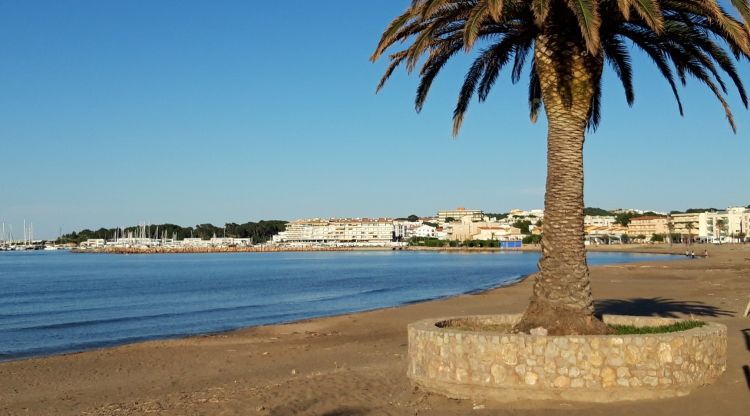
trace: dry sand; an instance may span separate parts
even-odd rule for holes
[[[531,280],[485,293],[368,312],[283,325],[252,328],[218,335],[148,342],[69,355],[0,363],[0,415],[289,415],[296,414],[338,416],[351,415],[576,415],[744,415],[750,410],[750,353],[750,319],[741,317],[750,296],[750,246],[695,246],[696,254],[708,247],[710,258],[702,259],[592,267],[593,288],[600,312],[637,315],[696,316],[729,326],[728,370],[716,384],[700,388],[688,397],[666,400],[597,405],[534,401],[509,405],[453,400],[425,393],[412,387],[406,377],[406,323],[424,318],[450,315],[522,312],[531,292]],[[645,250],[663,251],[670,248],[649,247]],[[674,246],[674,252],[684,252],[684,246]]]

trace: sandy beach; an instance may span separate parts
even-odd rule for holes
[[[339,415],[565,415],[582,414],[615,416],[624,415],[737,415],[746,414],[750,400],[750,319],[741,316],[750,297],[750,245],[695,246],[696,255],[708,248],[709,258],[691,259],[680,257],[670,261],[592,267],[592,285],[599,313],[693,317],[727,324],[729,337],[727,371],[716,384],[699,389],[689,396],[675,399],[599,405],[547,401],[499,405],[447,399],[413,388],[406,377],[406,324],[419,319],[452,315],[522,312],[531,293],[531,278],[515,285],[478,294],[367,312],[288,324],[244,329],[216,335],[147,342],[81,353],[0,363],[0,415]],[[628,251],[685,253],[685,246],[627,246]]]

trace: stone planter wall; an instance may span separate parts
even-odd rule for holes
[[[473,332],[438,327],[435,323],[461,319],[493,324],[515,324],[521,315],[491,315],[486,316],[459,317],[419,321],[408,326],[409,350],[409,377],[422,388],[456,398],[489,399],[495,401],[511,401],[525,399],[549,399],[600,402],[661,398],[685,395],[696,387],[711,383],[726,370],[726,326],[713,323],[686,331],[648,335],[570,336],[538,336],[484,332]],[[655,326],[673,324],[677,319],[622,316],[604,316],[604,322],[640,326]]]

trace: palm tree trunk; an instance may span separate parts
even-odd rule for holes
[[[599,334],[608,332],[607,326],[595,318],[584,240],[584,190],[583,149],[586,129],[595,89],[602,72],[602,59],[586,52],[582,41],[572,35],[568,36],[558,27],[537,38],[535,52],[536,65],[541,84],[543,100],[548,122],[548,143],[544,230],[542,242],[542,253],[531,302],[516,330],[524,332],[542,326],[551,334]]]

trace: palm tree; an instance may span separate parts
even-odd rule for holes
[[[685,227],[688,231],[688,244],[691,245],[692,245],[693,240],[692,239],[692,231],[695,227],[693,222],[687,222],[685,226]]]
[[[726,222],[722,219],[720,218],[715,220],[715,235],[718,239],[719,244],[721,244],[722,243],[721,234],[724,229],[725,223]]]
[[[671,248],[673,244],[673,234],[675,227],[675,226],[671,218],[669,218],[666,226],[668,230],[668,234],[669,244]]]
[[[436,76],[450,59],[461,51],[479,50],[465,77],[453,116],[453,133],[458,134],[471,98],[476,94],[480,102],[486,99],[503,67],[511,66],[511,78],[515,83],[521,79],[527,59],[531,55],[528,87],[531,121],[537,120],[540,109],[544,108],[548,122],[547,178],[545,200],[545,230],[542,242],[542,256],[531,302],[516,330],[523,331],[543,325],[551,333],[603,333],[608,329],[595,318],[584,243],[583,214],[583,147],[586,128],[595,129],[600,122],[601,82],[605,61],[622,82],[628,104],[634,100],[629,41],[649,57],[671,88],[682,113],[677,84],[692,76],[710,89],[723,107],[733,131],[736,127],[725,97],[726,85],[721,77],[724,73],[733,81],[745,106],[748,100],[734,64],[741,57],[750,58],[750,6],[747,0],[731,0],[742,19],[735,18],[716,0],[412,0],[406,10],[387,26],[371,58],[374,62],[397,43],[405,47],[389,54],[390,63],[379,85],[378,90],[402,63],[411,72],[423,61],[419,74],[421,79],[416,94],[416,110],[420,111]]]

